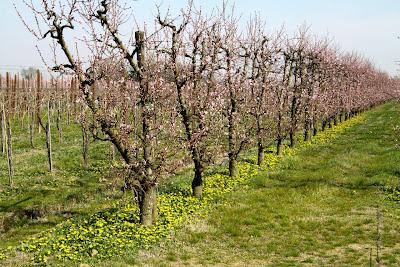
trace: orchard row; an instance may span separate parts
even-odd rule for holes
[[[182,166],[192,164],[194,169],[192,188],[194,197],[202,197],[204,168],[226,156],[231,177],[237,176],[237,163],[240,152],[257,146],[258,164],[262,165],[265,151],[274,145],[276,154],[281,154],[284,142],[293,147],[299,137],[308,141],[320,131],[367,109],[394,98],[398,94],[399,82],[374,67],[372,63],[357,54],[342,52],[327,39],[313,36],[306,27],[300,27],[296,34],[288,35],[283,29],[274,33],[266,33],[264,22],[256,16],[244,26],[226,5],[212,16],[207,16],[193,6],[185,8],[177,19],[159,14],[155,19],[155,29],[150,32],[137,30],[128,40],[122,32],[126,9],[116,1],[69,1],[69,5],[54,5],[46,0],[36,6],[27,6],[38,21],[37,28],[32,28],[26,23],[27,28],[39,38],[54,40],[55,51],[61,52],[65,61],[53,60],[52,70],[60,77],[50,79],[46,87],[39,73],[23,84],[25,95],[18,98],[16,93],[17,83],[10,77],[3,83],[6,114],[25,109],[48,132],[50,128],[50,114],[46,123],[40,119],[45,110],[56,109],[61,114],[65,111],[68,117],[78,118],[86,134],[90,132],[94,138],[112,143],[126,164],[127,171],[125,185],[136,192],[142,225],[152,225],[156,218],[156,188],[160,178]],[[24,105],[24,109],[15,109],[18,103]]]

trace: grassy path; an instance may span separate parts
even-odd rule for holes
[[[368,112],[365,121],[348,129],[336,139],[329,143],[304,149],[294,156],[285,159],[276,171],[257,176],[249,185],[250,189],[233,193],[227,198],[231,205],[222,205],[211,213],[208,220],[199,222],[178,232],[173,242],[166,243],[162,249],[146,252],[131,262],[141,265],[174,266],[200,265],[219,266],[367,266],[376,264],[377,214],[378,209],[380,214],[380,257],[383,266],[400,266],[400,204],[387,199],[381,187],[399,184],[400,174],[400,150],[395,148],[394,126],[400,124],[400,106],[395,103],[389,103]]]

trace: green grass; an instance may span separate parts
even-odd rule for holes
[[[232,193],[228,193],[206,219],[199,219],[192,224],[176,230],[172,240],[158,243],[154,249],[121,251],[122,256],[102,263],[89,256],[86,262],[96,265],[109,266],[153,265],[158,266],[210,265],[246,266],[261,265],[291,266],[302,265],[369,265],[371,250],[373,262],[375,260],[376,218],[377,207],[382,213],[381,257],[385,265],[398,265],[400,249],[397,236],[400,229],[400,214],[398,202],[389,200],[383,188],[398,186],[400,176],[400,151],[395,148],[394,126],[400,124],[399,104],[389,103],[366,113],[366,121],[351,127],[331,141],[298,149],[294,155],[282,159],[278,168],[270,172],[262,171],[248,183]],[[7,185],[7,169],[5,159],[0,161],[0,249],[15,245],[33,235],[50,229],[68,218],[88,218],[99,211],[109,210],[124,196],[118,189],[119,181],[107,157],[109,147],[100,141],[91,145],[91,166],[86,170],[81,167],[81,132],[76,124],[64,125],[64,143],[59,143],[54,129],[53,136],[55,171],[51,174],[47,171],[47,163],[43,133],[37,136],[35,142],[37,149],[32,151],[29,147],[26,126],[17,125],[13,127],[15,139],[13,140],[16,172],[14,189],[10,190]],[[191,171],[185,168],[161,185],[158,193],[189,192]],[[7,261],[10,266],[18,266],[29,260],[26,254],[16,253],[14,258]],[[226,172],[226,167],[215,167],[206,171],[209,175]],[[29,218],[33,214],[38,214],[37,218]],[[245,159],[254,155],[246,153]],[[68,266],[77,264],[64,262]]]
[[[0,249],[16,245],[23,239],[50,228],[69,217],[76,216],[84,216],[105,208],[109,207],[112,201],[121,197],[119,190],[110,190],[114,178],[108,174],[111,165],[108,159],[108,146],[101,142],[92,142],[90,149],[90,166],[86,169],[82,168],[81,143],[81,133],[79,125],[75,123],[63,124],[63,143],[59,142],[56,128],[52,129],[54,172],[50,173],[48,169],[44,132],[38,133],[36,128],[34,144],[36,149],[30,149],[29,138],[26,120],[24,125],[20,122],[12,124],[13,138],[13,152],[15,176],[13,178],[13,188],[8,187],[8,175],[6,157],[0,154]]]
[[[277,170],[269,173],[263,172],[253,179],[249,185],[250,189],[238,190],[230,195],[227,200],[231,205],[221,205],[209,215],[208,220],[201,220],[177,232],[172,242],[167,242],[158,248],[139,255],[135,262],[140,265],[171,266],[199,265],[252,266],[319,266],[323,265],[346,266],[368,266],[371,259],[374,266],[376,261],[377,209],[381,211],[381,260],[384,266],[400,266],[400,245],[399,241],[400,223],[400,211],[398,202],[388,200],[382,187],[399,185],[400,176],[400,152],[395,146],[394,126],[400,124],[399,103],[389,103],[367,112],[365,121],[348,129],[334,140],[325,144],[302,149],[295,155],[284,159]],[[114,265],[119,263],[115,261],[106,264]]]

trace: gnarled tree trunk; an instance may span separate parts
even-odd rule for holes
[[[156,222],[157,218],[157,196],[156,185],[154,184],[150,184],[146,184],[141,186],[141,189],[138,190],[137,195],[139,205],[140,217],[140,223],[145,226],[151,226]]]

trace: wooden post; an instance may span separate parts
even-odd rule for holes
[[[4,105],[3,103],[1,113],[1,131],[2,149],[2,154],[4,155],[6,152],[7,150],[6,129],[5,112]],[[4,100],[3,102],[4,103]]]
[[[56,123],[58,132],[59,140],[60,145],[62,142],[62,133],[61,116],[61,100],[58,101],[57,112],[57,118]]]
[[[50,104],[50,100],[48,100],[48,120],[46,126],[46,142],[48,159],[49,167],[50,172],[52,172],[53,168],[52,154],[51,133],[51,117]]]
[[[6,135],[7,153],[8,172],[9,176],[9,186],[12,187],[13,185],[12,180],[14,173],[13,167],[12,152],[12,136],[10,124],[9,120],[9,116],[6,116],[5,113],[5,108],[3,103],[2,108],[2,121],[4,121],[6,122],[6,126],[3,128],[6,128],[7,136]]]
[[[83,122],[81,123],[82,133],[82,143],[83,167],[86,168],[88,167],[89,163],[89,144],[90,140],[89,139],[88,130],[86,125],[85,122]]]
[[[34,136],[34,129],[35,119],[34,110],[33,112],[32,107],[29,107],[28,113],[29,125],[29,135],[30,145],[33,150],[34,146],[34,140],[33,142]]]
[[[36,116],[38,128],[38,132],[40,135],[41,131],[41,126],[43,127],[41,124],[40,118],[41,114],[41,103],[42,99],[41,92],[41,85],[42,87],[41,76],[39,69],[36,74],[36,103],[35,101],[36,109]]]
[[[381,214],[380,209],[378,206],[376,212],[377,223],[376,244],[376,262],[378,267],[381,266],[381,258],[380,253],[381,247],[381,234],[380,230],[381,218]]]

